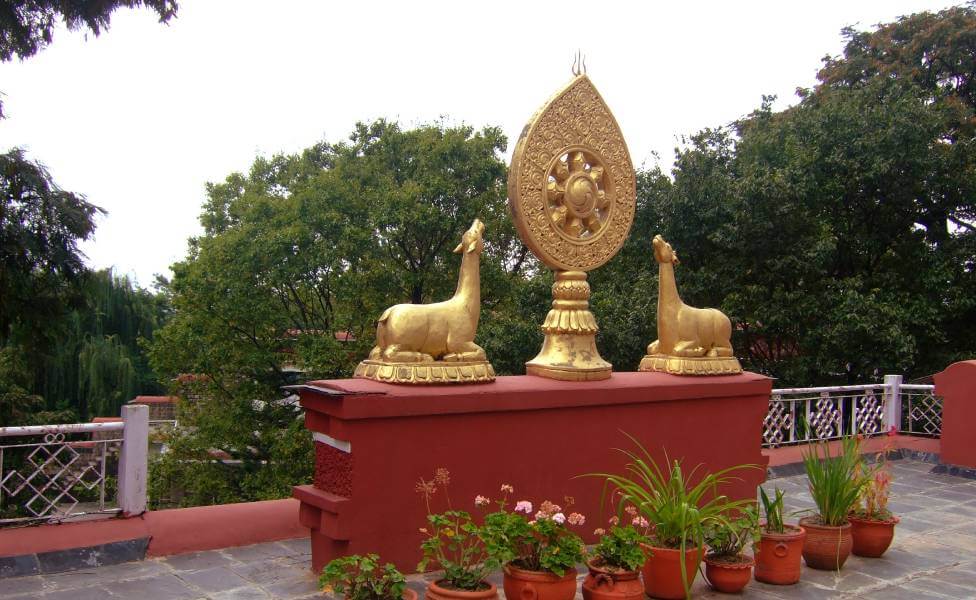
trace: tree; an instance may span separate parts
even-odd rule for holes
[[[60,334],[45,350],[33,369],[33,390],[43,396],[47,410],[70,409],[76,417],[86,421],[90,416],[118,416],[121,406],[138,394],[161,394],[165,389],[149,366],[144,346],[152,340],[155,331],[167,319],[168,309],[164,296],[137,287],[127,277],[115,275],[110,269],[92,273],[83,289],[84,306],[72,311],[64,318]]]
[[[86,201],[83,196],[60,189],[41,164],[27,160],[22,150],[15,149],[0,156],[0,270],[0,345],[19,342],[30,352],[35,351],[55,333],[57,321],[72,307],[80,306],[83,301],[81,290],[87,271],[78,247],[80,241],[89,239],[94,231],[94,216],[105,212]]]
[[[976,11],[971,3],[964,7],[952,7],[936,13],[924,12],[901,17],[895,22],[881,25],[873,31],[858,31],[848,26],[842,32],[847,41],[842,58],[827,58],[818,78],[821,82],[814,92],[823,95],[837,89],[855,89],[881,79],[900,81],[913,86],[925,101],[947,110],[951,117],[944,121],[942,129],[934,139],[941,142],[946,155],[941,177],[951,179],[952,172],[965,171],[976,124]],[[965,190],[950,185],[935,187],[928,194],[916,198],[928,239],[934,243],[946,243],[951,235],[948,223],[971,232],[976,231],[976,212]],[[952,159],[958,154],[968,155],[957,160]]]
[[[486,223],[486,250],[481,263],[482,331],[491,330],[504,340],[528,334],[524,328],[507,329],[512,320],[511,305],[533,303],[534,294],[521,292],[528,259],[507,216],[504,191],[505,166],[499,157],[506,143],[498,128],[448,127],[438,124],[405,131],[393,122],[357,124],[348,142],[313,146],[300,154],[257,159],[248,175],[232,174],[222,183],[209,185],[201,221],[205,235],[192,241],[188,258],[174,266],[174,277],[168,289],[175,310],[172,319],[156,336],[150,353],[155,370],[169,379],[188,372],[205,378],[199,399],[187,405],[181,420],[195,429],[178,442],[157,469],[171,481],[188,481],[177,460],[198,466],[214,448],[245,464],[243,471],[212,467],[207,476],[219,477],[244,498],[284,494],[310,470],[313,459],[287,459],[305,470],[302,475],[259,468],[261,464],[281,465],[286,442],[295,435],[295,407],[282,400],[281,386],[305,379],[348,376],[372,346],[376,319],[385,307],[399,302],[443,300],[455,290],[459,258],[452,251],[462,233],[477,216]],[[289,453],[311,450],[307,434],[304,447],[286,446]],[[506,353],[514,362],[531,349]],[[336,332],[349,332],[352,341],[336,339]],[[193,496],[192,501],[209,501],[205,496]]]

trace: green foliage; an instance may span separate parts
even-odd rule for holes
[[[700,466],[685,475],[679,460],[669,462],[666,473],[637,439],[627,434],[637,450],[616,449],[629,460],[625,474],[593,473],[585,475],[605,479],[604,497],[610,497],[617,505],[618,519],[632,507],[648,521],[653,531],[652,545],[680,550],[683,554],[688,548],[704,547],[707,528],[729,524],[728,515],[749,505],[749,500],[734,501],[720,493],[720,488],[733,480],[729,473],[757,467],[753,465],[740,465],[709,473],[699,472]],[[687,581],[684,562],[680,560],[683,581]]]
[[[406,588],[405,577],[390,563],[379,566],[379,555],[369,554],[364,556],[355,555],[334,559],[324,567],[319,580],[320,585],[326,593],[334,592],[348,600],[400,600]]]
[[[650,541],[632,526],[625,526],[613,525],[608,533],[602,535],[598,543],[592,550],[592,555],[600,567],[618,570],[633,571],[639,569],[647,559],[641,544]]]
[[[874,473],[863,469],[859,449],[859,440],[852,435],[842,439],[842,449],[838,456],[831,456],[827,442],[818,443],[803,453],[803,460],[810,493],[817,507],[819,518],[824,525],[837,526],[846,524],[850,511],[855,507],[864,488],[869,482]]]
[[[82,289],[84,305],[72,311],[60,321],[60,336],[49,345],[41,357],[35,361],[33,388],[46,399],[47,409],[72,409],[81,420],[87,420],[92,416],[119,416],[121,406],[138,394],[159,394],[165,390],[148,364],[144,345],[151,341],[155,331],[166,319],[168,312],[165,299],[158,294],[136,287],[127,277],[115,275],[110,269],[90,274]]]
[[[531,505],[524,501],[518,502],[514,512],[506,511],[506,501],[499,501],[499,510],[485,516],[481,534],[488,555],[500,564],[511,563],[520,568],[535,571],[546,571],[562,576],[585,558],[585,547],[580,537],[569,530],[566,523],[581,522],[576,520],[581,517],[574,512],[568,518],[563,515],[559,506],[545,501],[531,522],[527,516],[531,511]],[[518,512],[523,505],[529,505],[524,515]]]
[[[744,509],[731,513],[726,520],[713,522],[706,527],[705,534],[705,542],[709,549],[709,556],[733,558],[740,556],[747,544],[752,545],[758,543],[761,538],[757,511],[754,505],[748,505]]]
[[[27,158],[22,150],[16,148],[0,156],[0,300],[0,345],[15,343],[22,345],[27,352],[36,353],[57,336],[57,328],[52,326],[72,308],[80,306],[84,300],[81,290],[87,271],[77,244],[90,238],[95,228],[94,217],[104,211],[85,200],[81,195],[61,190],[43,166]]]
[[[760,487],[760,498],[766,523],[764,529],[769,532],[778,533],[784,533],[785,531],[783,516],[784,500],[784,492],[778,488],[775,489],[775,500],[770,500],[764,488]]]

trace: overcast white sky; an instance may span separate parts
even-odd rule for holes
[[[116,11],[110,30],[97,39],[63,31],[52,46],[26,61],[0,65],[0,85],[8,118],[0,123],[0,151],[19,145],[46,165],[62,188],[80,193],[107,210],[94,239],[83,247],[93,267],[114,266],[146,285],[185,255],[187,237],[200,233],[198,218],[206,181],[220,181],[233,171],[247,171],[255,156],[298,151],[322,139],[345,140],[356,121],[388,116],[410,126],[446,116],[451,123],[501,126],[509,137],[509,154],[522,125],[551,94],[568,80],[574,52],[580,47],[587,57],[588,74],[617,116],[636,166],[655,164],[654,152],[669,169],[679,136],[726,123],[758,107],[762,93],[779,95],[779,108],[793,102],[796,87],[813,85],[822,57],[842,52],[840,29],[846,25],[869,26],[922,10],[939,10],[955,3],[912,0],[721,2],[530,2],[332,2],[288,0],[182,0],[179,15],[169,26],[160,26],[149,11]]]

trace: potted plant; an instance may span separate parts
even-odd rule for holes
[[[480,536],[480,529],[467,511],[453,510],[449,493],[450,473],[446,468],[437,468],[431,481],[421,478],[415,489],[424,497],[427,514],[427,526],[419,530],[425,537],[421,545],[422,558],[417,568],[418,572],[424,572],[433,567],[443,569],[444,575],[438,580],[428,583],[424,597],[433,600],[488,600],[497,599],[497,587],[486,580],[487,576],[501,565],[487,553]],[[434,513],[431,508],[431,498],[436,495],[445,499],[447,510],[442,513]],[[474,502],[476,507],[487,506],[489,499],[479,495]]]
[[[850,435],[841,440],[841,451],[837,457],[831,456],[828,444],[821,442],[802,454],[808,481],[809,490],[817,508],[817,515],[802,518],[799,523],[807,531],[802,555],[806,564],[812,568],[826,570],[840,570],[849,556],[852,548],[851,525],[848,517],[871,476],[863,471],[859,448],[859,438]]]
[[[639,532],[632,526],[622,526],[613,524],[608,532],[601,528],[593,532],[601,537],[587,561],[589,573],[582,583],[582,595],[585,600],[643,600],[644,590],[640,578],[640,569],[646,560],[643,545],[647,541],[647,537]]]
[[[749,582],[752,578],[753,557],[742,552],[747,545],[754,546],[760,540],[758,516],[754,506],[747,506],[744,510],[738,511],[724,520],[718,520],[707,527],[705,539],[708,551],[704,559],[706,566],[705,579],[715,590],[726,593],[739,593]]]
[[[776,585],[788,585],[798,583],[801,573],[801,561],[806,533],[803,527],[785,524],[783,517],[783,491],[777,488],[774,493],[775,500],[771,501],[764,489],[760,487],[760,494],[765,520],[760,529],[760,540],[754,549],[755,561],[755,580]]]
[[[390,562],[380,567],[378,555],[369,554],[364,556],[354,555],[335,559],[324,567],[319,580],[320,585],[325,593],[342,595],[346,600],[417,600],[418,596],[416,592],[407,588],[404,576]]]
[[[891,513],[887,506],[890,493],[890,486],[892,479],[890,467],[888,463],[889,442],[885,444],[877,464],[872,468],[864,467],[871,471],[871,475],[863,490],[857,506],[850,516],[853,554],[864,557],[877,558],[884,554],[893,540],[895,525],[899,522],[899,518]],[[894,426],[888,436],[894,435]]]
[[[666,472],[660,468],[644,447],[634,437],[627,435],[637,447],[636,451],[619,449],[630,461],[626,467],[628,474],[588,474],[606,479],[607,491],[612,491],[620,516],[629,509],[635,510],[650,527],[652,541],[645,547],[647,558],[642,570],[645,591],[649,596],[666,600],[677,600],[688,597],[704,551],[705,528],[712,524],[726,521],[726,513],[746,507],[752,500],[733,501],[719,493],[719,488],[732,480],[729,474],[737,470],[756,467],[752,464],[727,468],[714,473],[699,473],[700,465],[685,477],[680,461],[676,460],[669,464]]]
[[[584,546],[580,537],[568,529],[567,525],[579,526],[585,522],[585,516],[574,512],[566,516],[563,507],[545,500],[534,513],[532,503],[527,500],[518,501],[511,512],[507,510],[507,494],[514,492],[511,486],[502,486],[505,496],[497,502],[499,510],[485,516],[481,536],[489,556],[503,565],[503,586],[506,598],[542,600],[572,600],[576,592],[576,565],[584,559]],[[567,508],[573,504],[572,498],[565,498]]]

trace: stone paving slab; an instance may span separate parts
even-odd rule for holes
[[[879,560],[852,556],[840,573],[803,569],[801,582],[793,586],[775,586],[753,581],[739,597],[748,600],[791,600],[840,598],[897,599],[976,599],[976,480],[932,472],[933,464],[914,460],[901,460],[891,463],[897,491],[893,493],[892,506],[902,517],[892,548]],[[61,573],[0,579],[0,600],[110,600],[128,597],[135,600],[299,600],[325,597],[317,590],[317,578],[310,570],[310,550],[308,538],[169,557]],[[769,491],[778,486],[786,491],[786,506],[794,521],[812,506],[803,475],[793,475],[769,480],[763,487]],[[699,575],[693,589],[693,597],[711,600],[730,596],[712,591]],[[410,575],[408,585],[422,595],[427,582],[433,575]],[[489,579],[501,588],[501,573],[494,573]]]

